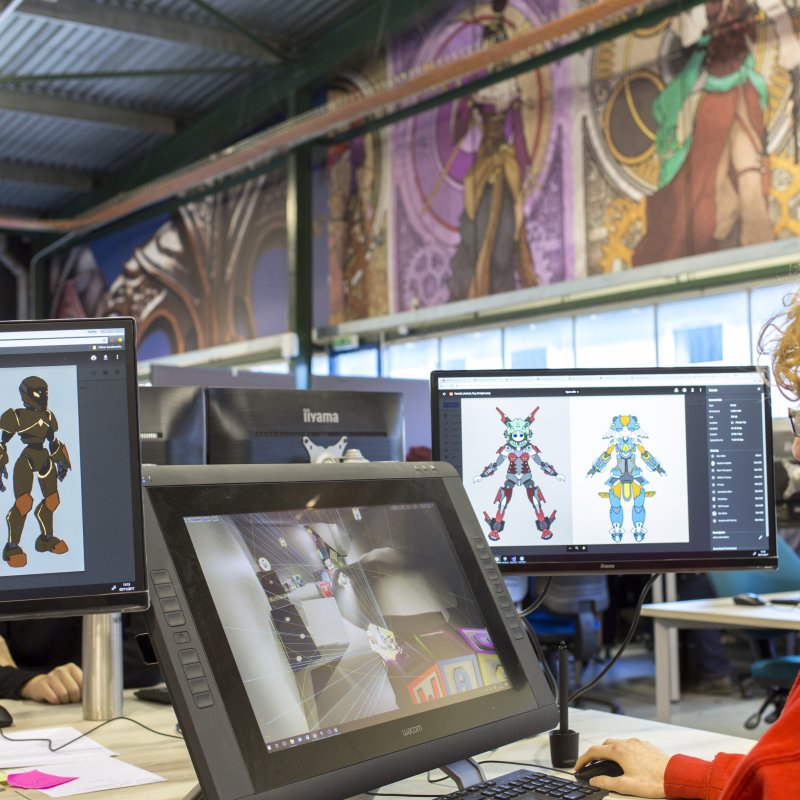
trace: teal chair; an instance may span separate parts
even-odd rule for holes
[[[716,595],[720,597],[731,596],[745,592],[764,593],[789,591],[800,593],[800,556],[779,534],[777,544],[778,570],[752,570],[721,572],[710,572],[708,575],[714,587]]]
[[[764,717],[767,722],[773,722],[780,714],[788,692],[800,671],[800,655],[790,654],[779,656],[777,652],[777,638],[774,632],[763,630],[741,630],[734,633],[746,637],[753,648],[760,647],[760,652],[754,656],[754,661],[750,669],[749,680],[751,684],[766,690],[766,698],[757,712],[746,720],[745,728],[755,729]],[[800,556],[782,537],[778,536],[777,548],[779,567],[774,571],[741,571],[708,573],[717,596],[731,596],[746,592],[761,594],[786,591],[800,594]],[[790,649],[794,650],[794,634],[782,634],[788,640]],[[774,710],[768,711],[772,705]]]

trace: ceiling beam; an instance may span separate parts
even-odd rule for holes
[[[205,117],[187,125],[175,136],[138,161],[134,167],[110,178],[95,192],[63,209],[60,215],[67,217],[78,214],[115,196],[210,154],[249,133],[280,111],[290,94],[302,88],[311,86],[334,74],[345,62],[359,54],[378,52],[393,31],[402,29],[443,7],[450,0],[406,0],[402,3],[389,0],[373,0],[368,5],[351,15],[330,33],[304,52],[296,64],[288,65],[262,78],[252,80],[242,92],[221,104]]]
[[[129,10],[121,7],[76,0],[59,0],[53,3],[46,0],[25,0],[24,4],[15,14],[61,21],[77,25],[118,31],[147,38],[164,40],[214,51],[257,59],[263,62],[277,64],[279,60],[274,51],[266,44],[259,44],[235,30],[206,26],[166,16]]]
[[[101,124],[112,125],[165,135],[174,135],[177,130],[177,122],[170,117],[100,104],[78,101],[43,95],[11,91],[0,88],[0,109],[97,123]]]
[[[14,161],[0,160],[0,181],[28,184],[42,184],[84,192],[90,192],[95,186],[95,176],[85,172],[60,168],[26,164]]]

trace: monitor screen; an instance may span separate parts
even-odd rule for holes
[[[265,463],[305,463],[339,459],[349,450],[358,451],[368,461],[398,461],[404,458],[403,396],[398,393],[238,388],[209,388],[207,392],[208,412],[208,463],[224,464]]]
[[[142,527],[134,323],[126,318],[0,322],[0,510],[6,531],[0,567],[0,616],[45,616],[142,609],[147,604]]]
[[[176,387],[142,386],[139,390],[139,433],[141,445],[141,457],[143,463],[166,465],[185,464],[202,464],[206,462],[206,432],[205,397],[203,389],[189,386]]]
[[[145,469],[147,557],[157,600],[146,619],[206,798],[295,798],[322,791],[326,798],[343,798],[553,727],[557,714],[549,689],[454,470],[445,464],[405,463],[178,467]]]
[[[772,440],[768,378],[764,370],[754,367],[690,367],[686,369],[446,371],[432,373],[433,453],[457,469],[499,568],[508,573],[552,574],[556,573],[702,571],[717,569],[774,568],[777,563],[772,478]]]

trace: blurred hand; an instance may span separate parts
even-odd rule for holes
[[[35,676],[22,687],[20,694],[23,698],[51,704],[63,704],[81,701],[83,675],[80,667],[73,663],[68,663],[59,666],[45,674]]]
[[[556,477],[557,481],[560,482],[564,482],[566,481],[566,477],[562,474],[558,474]]]
[[[481,475],[477,475],[473,477],[473,483],[478,483],[482,480],[482,476]]]
[[[651,743],[634,738],[622,740],[616,739],[608,739],[601,745],[594,745],[579,757],[575,765],[576,771],[591,761],[606,759],[614,760],[622,767],[624,774],[618,777],[598,776],[590,780],[590,785],[612,792],[635,795],[646,798],[665,798],[664,775],[670,757]]]

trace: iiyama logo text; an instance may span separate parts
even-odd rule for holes
[[[402,729],[402,736],[408,736],[413,735],[422,732],[422,726],[423,725],[419,724],[414,726]]]
[[[308,408],[303,408],[303,421],[306,423],[339,423],[339,416],[337,412],[316,412],[312,411]]]

